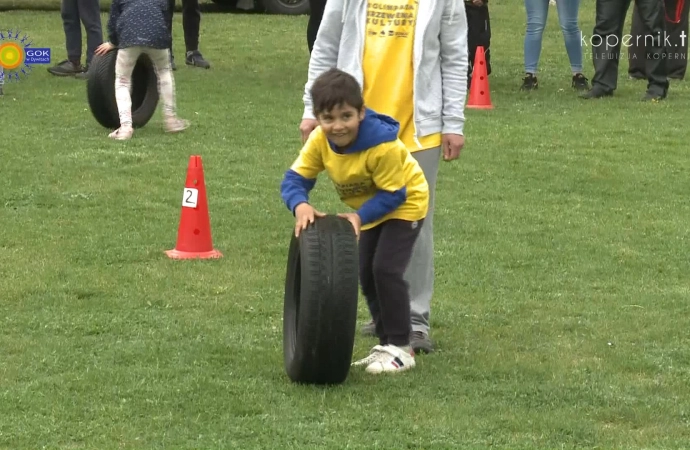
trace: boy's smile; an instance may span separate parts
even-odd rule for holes
[[[335,107],[327,112],[320,113],[317,118],[319,124],[329,140],[340,149],[345,149],[355,141],[357,137],[360,121],[364,119],[365,113],[365,108],[360,111],[350,105],[345,104]]]

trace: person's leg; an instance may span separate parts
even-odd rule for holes
[[[667,15],[670,21],[667,20],[667,33],[669,37],[667,44],[670,43],[670,47],[667,47],[668,58],[667,63],[668,77],[674,79],[681,80],[684,78],[687,67],[688,43],[688,35],[690,32],[688,24],[690,9],[690,0],[666,0],[666,5]],[[682,6],[679,13],[678,6]]]
[[[583,92],[589,88],[587,79],[583,74],[583,51],[581,43],[581,32],[578,22],[580,0],[571,0],[569,1],[561,1],[556,3],[557,7],[559,21],[564,39],[565,48],[568,55],[571,67],[572,77],[572,87]]]
[[[633,11],[631,28],[630,32],[631,36],[631,41],[628,47],[628,73],[631,78],[636,79],[646,79],[645,47],[644,36],[646,33],[643,22],[641,20],[637,6],[633,6]]]
[[[169,14],[166,15],[166,24],[171,38],[170,57],[170,62],[172,70],[176,70],[174,59],[174,55],[172,39],[173,29],[173,18],[176,4],[176,0],[168,0],[168,4]]]
[[[542,37],[548,14],[548,0],[524,0],[527,20],[526,31],[524,41],[524,66],[525,76],[521,90],[530,90],[538,88],[538,83],[536,75],[542,46]]]
[[[479,29],[480,23],[478,9],[473,5],[469,4],[465,4],[465,8],[467,19],[467,24],[468,34],[467,38],[468,46],[468,81],[467,88],[471,88],[471,77],[476,56],[476,50],[479,45]]]
[[[307,27],[307,43],[310,54],[311,53],[316,39],[326,4],[326,0],[309,0],[310,8],[310,15]]]
[[[142,51],[142,47],[131,47],[118,50],[115,67],[115,97],[119,114],[120,122],[120,127],[109,135],[109,137],[120,140],[130,139],[133,133],[132,114],[131,110],[132,104],[130,90],[132,73],[139,56]]]
[[[58,76],[72,76],[85,70],[81,65],[82,47],[82,36],[81,25],[79,15],[78,0],[62,0],[61,5],[61,14],[66,42],[67,59],[54,66],[47,69],[49,73]]]
[[[429,187],[429,205],[428,212],[415,245],[405,276],[406,280],[409,284],[409,288],[411,315],[411,344],[416,352],[431,352],[435,349],[429,336],[430,332],[430,314],[431,304],[434,288],[434,254],[433,223],[437,174],[441,157],[441,147],[411,153],[421,166]]]
[[[381,229],[373,260],[372,271],[375,282],[377,298],[380,306],[380,321],[382,325],[382,331],[381,336],[385,337],[387,344],[379,353],[379,357],[368,365],[366,371],[370,373],[393,372],[406,370],[415,366],[414,352],[410,344],[410,308],[409,285],[404,276],[412,254],[416,239],[424,225],[424,221],[388,220],[381,225]]]
[[[361,232],[358,244],[359,262],[359,276],[361,288],[371,315],[373,319],[374,326],[371,334],[378,333],[379,339],[379,344],[373,347],[367,356],[354,362],[351,366],[367,366],[378,359],[379,354],[383,347],[388,344],[387,337],[383,335],[383,325],[381,321],[380,308],[374,275],[373,268],[377,247],[383,226],[382,224],[375,227]]]
[[[666,47],[664,42],[666,30],[665,11],[663,0],[635,0],[637,6],[642,20],[650,35],[646,37],[646,71],[648,79],[647,92],[644,100],[659,100],[666,97],[669,85],[667,74],[667,66]]]
[[[612,95],[617,86],[617,82],[621,42],[626,14],[631,0],[596,0],[596,11],[595,24],[592,37],[590,41],[592,48],[592,59],[595,72],[592,81],[592,88],[587,92],[582,94],[582,98],[597,98]]]
[[[203,57],[199,50],[199,42],[201,14],[199,0],[182,0],[183,27],[186,51],[186,57],[185,62],[187,65],[204,68],[210,68],[210,64]]]
[[[189,121],[180,119],[177,116],[175,92],[175,87],[170,60],[170,53],[168,49],[158,49],[146,48],[144,51],[149,55],[153,63],[157,77],[159,94],[162,104],[162,112],[166,131],[171,132],[177,132],[185,129],[190,125]]]
[[[86,32],[87,47],[86,60],[86,67],[88,67],[95,53],[96,48],[103,43],[103,34],[100,11],[100,0],[78,0],[79,16]]]

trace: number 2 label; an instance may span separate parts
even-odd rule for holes
[[[198,190],[194,188],[184,188],[183,195],[183,199],[182,206],[185,207],[196,208],[198,199]]]

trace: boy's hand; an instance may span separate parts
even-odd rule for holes
[[[306,203],[300,203],[295,209],[295,217],[296,221],[295,230],[295,237],[299,237],[300,232],[304,229],[306,229],[309,224],[313,223],[316,217],[323,217],[326,215],[318,211],[313,208],[310,204]]]
[[[107,53],[115,48],[115,46],[109,42],[106,42],[100,45],[99,45],[95,51],[96,56],[97,55],[103,55]]]
[[[463,135],[455,134],[442,134],[442,141],[443,159],[446,161],[450,161],[459,158],[461,150],[464,147],[465,139]]]
[[[318,124],[315,119],[303,119],[299,126],[303,145],[307,141],[311,132],[316,128]]]
[[[347,219],[352,225],[354,229],[357,239],[359,239],[361,227],[361,220],[360,216],[356,213],[341,213],[337,215],[339,217]]]
[[[472,3],[476,6],[483,6],[484,3],[483,0],[472,0]]]

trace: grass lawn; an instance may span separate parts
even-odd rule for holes
[[[279,199],[278,182],[298,151],[302,91],[308,60],[305,40],[306,18],[210,13],[202,18],[201,50],[214,66],[208,71],[180,66],[175,75],[180,116],[193,120],[193,128],[180,135],[163,135],[160,113],[128,143],[111,142],[87,109],[84,81],[54,78],[38,65],[26,80],[6,85],[0,104],[0,151],[3,194],[0,215],[0,449],[269,449],[632,448],[683,448],[690,434],[690,315],[688,105],[688,82],[673,82],[667,102],[641,104],[646,82],[627,81],[624,61],[615,98],[581,102],[571,90],[568,62],[553,7],[541,59],[539,92],[520,94],[524,17],[522,1],[492,1],[493,111],[467,110],[467,144],[460,161],[441,165],[435,223],[437,278],[431,321],[438,352],[418,357],[416,370],[396,377],[372,377],[356,369],[341,387],[320,388],[291,385],[282,366],[282,295],[292,218]],[[191,154],[203,156],[214,242],[225,257],[214,261],[170,261],[162,251],[174,248],[187,163]],[[64,58],[64,40],[59,12],[0,12],[0,24],[28,32],[37,46],[52,47],[55,62]],[[325,178],[313,197],[320,210],[343,211]],[[581,14],[583,33],[592,33],[595,2],[585,0]],[[182,23],[178,13],[175,30],[176,59],[182,63]],[[357,335],[355,358],[365,354],[376,341]],[[591,60],[585,55],[587,75],[591,77]],[[359,319],[368,319],[362,301]]]

